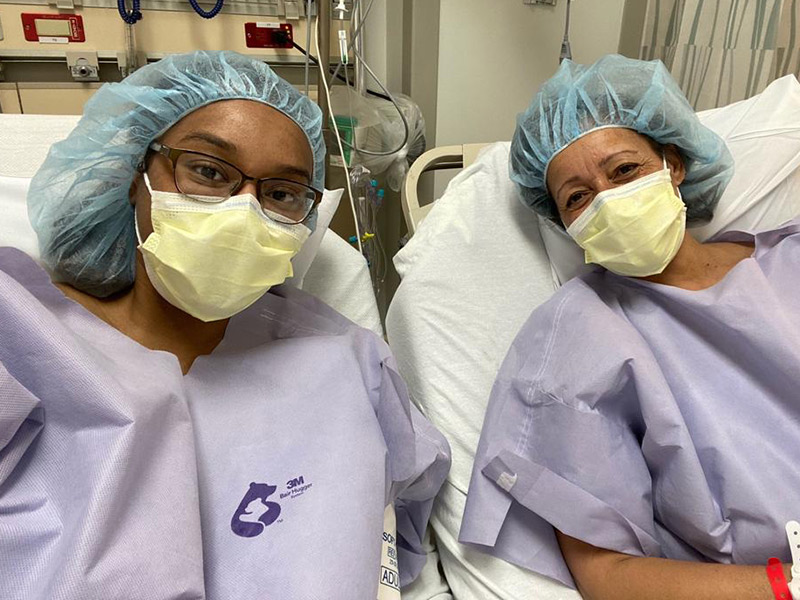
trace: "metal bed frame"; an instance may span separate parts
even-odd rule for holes
[[[447,169],[462,169],[470,166],[476,159],[479,152],[487,144],[478,143],[474,144],[453,145],[437,147],[423,153],[411,166],[405,180],[401,193],[401,201],[403,213],[408,230],[409,237],[413,235],[432,208],[435,201],[435,198],[421,206],[418,193],[419,181],[422,174],[428,172]]]

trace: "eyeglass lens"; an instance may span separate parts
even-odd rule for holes
[[[175,164],[175,179],[178,189],[186,195],[229,197],[240,188],[243,177],[238,170],[222,161],[217,161],[212,157],[185,151],[178,158]],[[316,197],[314,190],[302,183],[279,179],[267,179],[260,182],[257,196],[263,210],[269,211],[268,216],[287,223],[298,223],[305,219],[313,208]]]

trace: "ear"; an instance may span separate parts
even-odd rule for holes
[[[671,172],[673,183],[676,187],[683,183],[686,173],[684,161],[679,151],[676,146],[671,144],[664,146],[664,153],[666,160]]]
[[[136,206],[136,197],[143,183],[142,173],[137,170],[132,181],[131,185],[129,189],[129,202],[132,206]]]

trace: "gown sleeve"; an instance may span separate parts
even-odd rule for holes
[[[427,557],[424,540],[434,498],[445,480],[450,468],[450,448],[444,437],[422,414],[410,401],[405,384],[399,374],[393,357],[387,347],[381,343],[380,376],[376,412],[387,446],[387,503],[394,501],[397,521],[397,545],[401,587],[407,585],[417,578],[425,564]]]
[[[39,400],[32,394],[9,373],[4,364],[0,361],[0,488],[17,465],[28,448],[36,438],[44,426],[44,412]]]
[[[559,327],[559,315],[546,314],[528,323],[512,346],[495,382],[477,451],[459,539],[493,555],[573,587],[574,583],[560,551],[554,529],[593,545],[631,555],[661,556],[661,549],[657,536],[652,501],[652,479],[641,447],[646,431],[637,412],[637,388],[648,385],[648,376],[631,376],[636,368],[610,345],[584,357],[575,339],[558,339],[586,333],[568,333]]]

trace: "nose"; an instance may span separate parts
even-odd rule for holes
[[[596,195],[609,190],[616,188],[619,184],[614,183],[604,174],[597,176],[593,182],[592,186]]]
[[[239,194],[252,194],[253,196],[257,196],[257,185],[255,180],[249,179],[245,179],[236,193]]]

